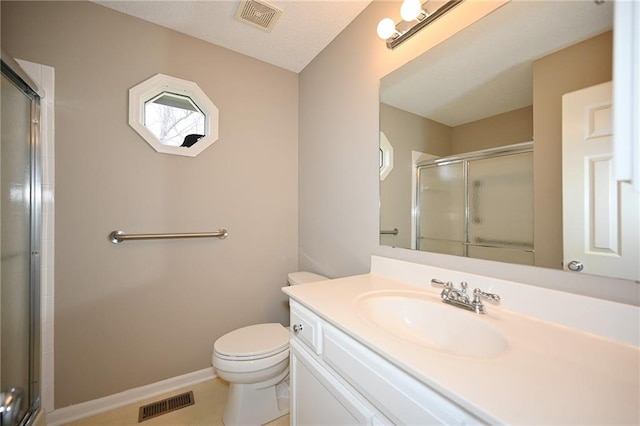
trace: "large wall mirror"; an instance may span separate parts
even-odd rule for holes
[[[158,74],[131,88],[129,92],[129,123],[151,147],[158,152],[193,157],[200,153],[218,139],[218,109],[196,83],[161,74]]]
[[[605,180],[599,189],[578,199],[563,197],[563,187],[570,179],[564,160],[583,154],[567,151],[565,133],[570,126],[563,122],[563,102],[574,93],[608,90],[608,97],[591,101],[594,106],[587,115],[593,119],[587,139],[612,141],[612,113],[613,1],[521,1],[513,0],[382,79],[380,85],[380,127],[394,150],[394,168],[380,183],[381,211],[381,244],[397,247],[640,281],[639,252],[638,196],[622,183]],[[597,235],[582,235],[578,244],[584,253],[570,254],[571,247],[563,230],[582,219],[586,210],[591,212],[587,220],[606,223]],[[596,182],[603,176],[610,177],[611,154],[599,155],[600,163],[577,161],[588,168],[577,174]],[[603,267],[597,265],[620,256],[622,251],[632,262]],[[631,213],[631,224],[612,224],[605,215],[622,217]],[[565,188],[564,192],[582,194],[586,189]],[[399,229],[397,234],[387,233],[386,229]]]

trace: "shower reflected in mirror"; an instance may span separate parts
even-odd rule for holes
[[[509,2],[381,79],[380,84],[380,132],[388,139],[379,146],[393,145],[394,168],[380,183],[380,230],[399,229],[397,234],[380,233],[380,244],[390,246],[568,271],[563,248],[563,132],[562,97],[569,93],[613,80],[613,11],[615,2],[585,2],[548,1],[544,2]],[[517,166],[529,171],[532,183],[526,199],[519,197],[521,190],[514,190],[526,177],[506,173],[510,166],[493,165],[484,169],[494,177],[473,178],[474,169],[463,167],[465,159],[459,162],[460,170],[453,174],[454,162],[464,157],[532,141],[533,145],[527,164]],[[618,271],[591,272],[586,268],[580,272],[625,279]],[[494,220],[486,215],[498,211],[502,214],[492,226],[484,226],[481,233],[478,220],[485,225]],[[438,197],[435,188],[440,185],[454,185]],[[507,228],[516,232],[512,235],[502,234]],[[517,222],[527,217],[527,225]]]

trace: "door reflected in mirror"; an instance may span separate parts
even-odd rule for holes
[[[565,94],[613,80],[613,2],[568,1],[524,2],[511,1],[380,80],[380,129],[394,148],[394,169],[380,184],[380,230],[398,228],[398,235],[382,234],[379,241],[382,245],[467,256],[504,262],[521,263],[547,268],[568,270],[563,250],[563,225],[562,152],[563,138],[562,98]],[[500,189],[508,186],[499,181],[500,169],[492,180],[493,190],[466,188],[471,195],[467,203],[458,200],[459,210],[434,208],[429,214],[442,210],[445,216],[435,219],[441,226],[432,227],[434,235],[457,235],[456,249],[442,250],[450,241],[427,242],[419,235],[428,218],[422,213],[418,167],[428,159],[464,157],[469,152],[488,151],[533,140],[533,144],[532,174],[533,178],[533,203],[518,202],[511,208],[492,209],[499,201],[486,198],[504,196]],[[488,218],[496,225],[514,223],[513,213],[532,218],[533,244],[517,235],[484,235],[476,241],[465,240],[465,233],[474,228],[474,209],[481,205],[484,212],[499,210],[505,216]],[[582,273],[627,278],[614,269],[606,272],[591,270],[586,264]],[[631,232],[630,238],[636,247],[640,244],[637,232]],[[511,253],[522,248],[521,255],[503,257],[500,252]],[[445,224],[456,223],[455,229],[445,229]],[[472,181],[462,181],[461,185],[473,185]]]

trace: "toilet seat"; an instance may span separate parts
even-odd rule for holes
[[[219,354],[214,352],[212,359],[212,363],[219,375],[223,377],[229,374],[245,374],[255,375],[256,373],[275,368],[282,363],[288,365],[289,359],[289,347],[279,353],[267,357],[242,359],[236,358],[222,358]]]
[[[257,360],[273,356],[289,349],[289,330],[278,323],[265,323],[252,325],[235,330],[219,338],[214,344],[214,353],[218,358],[226,360],[248,361]]]

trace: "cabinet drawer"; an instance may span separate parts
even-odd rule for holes
[[[293,336],[297,338],[314,352],[319,355],[322,353],[322,327],[320,318],[296,302],[291,299],[290,304],[291,311],[290,318],[290,330]]]
[[[323,352],[322,359],[396,424],[434,424],[459,425],[478,424],[482,422],[461,407],[432,390],[399,368],[394,366],[380,356],[331,326],[325,325],[323,332]]]

